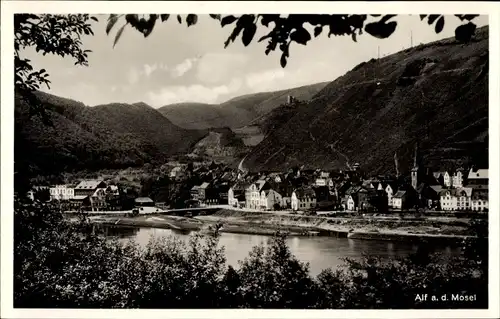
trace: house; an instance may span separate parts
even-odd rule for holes
[[[462,168],[458,168],[453,174],[451,178],[452,178],[452,187],[458,188],[463,187],[464,176]]]
[[[395,209],[399,210],[403,209],[407,207],[407,191],[403,190],[401,190],[395,193],[392,200],[392,207]]]
[[[488,211],[489,207],[488,189],[472,189],[471,204],[471,209],[474,211]]]
[[[178,179],[176,180],[183,178],[185,174],[184,173],[181,166],[176,166],[170,171],[169,176],[172,179]]]
[[[56,185],[54,186],[49,189],[51,200],[56,200],[65,201],[70,199],[74,197],[74,188],[71,187],[67,185]]]
[[[452,186],[452,176],[446,171],[444,174],[443,178],[444,186],[448,188],[451,188]]]
[[[478,185],[482,185],[487,186],[488,184],[488,169],[475,169],[471,168],[468,174],[467,179],[467,186],[470,187],[474,187]]]
[[[155,207],[154,202],[151,198],[147,197],[139,197],[134,200],[136,208],[137,207]]]
[[[445,189],[441,191],[440,198],[440,204],[441,210],[457,210],[457,198],[455,195],[455,190],[449,189]]]
[[[472,210],[472,198],[473,188],[467,187],[463,187],[455,189],[446,189],[441,192],[440,197],[440,201],[441,209],[450,211],[463,210]],[[481,203],[483,204],[483,200]]]
[[[101,180],[84,180],[79,183],[74,189],[74,197],[79,196],[77,197],[85,196],[89,196],[93,195],[98,188],[100,188],[104,189],[108,186]]]
[[[357,193],[353,193],[348,195],[347,196],[346,206],[348,211],[353,211],[357,210]]]
[[[207,189],[208,189],[210,184],[207,182],[205,182],[201,184],[198,189],[198,200],[201,202],[205,201],[207,198]]]
[[[99,211],[106,210],[107,208],[106,193],[106,189],[104,188],[99,188],[89,197],[90,201],[91,210],[94,211]]]
[[[291,206],[292,210],[306,210],[316,208],[316,194],[313,189],[309,188],[300,188],[292,191],[291,202]]]
[[[422,182],[417,188],[418,202],[419,206],[429,208],[434,208],[438,206],[439,200],[439,195],[442,189],[442,185],[436,185],[430,186]]]
[[[228,189],[228,205],[234,207],[243,207],[245,202],[245,191],[249,186],[250,185],[243,182],[239,182],[234,185]]]
[[[436,171],[438,172],[433,172],[433,176],[435,179],[439,184],[439,185],[444,186],[444,178],[445,172],[443,171]]]
[[[257,209],[261,206],[260,205],[261,192],[264,190],[270,189],[270,186],[268,182],[264,180],[260,179],[254,183],[251,184],[245,191],[245,199],[246,207],[252,209]]]
[[[384,189],[387,195],[388,205],[388,207],[393,207],[393,197],[395,194],[397,190],[396,184],[394,183],[387,183],[387,184]]]
[[[199,190],[200,186],[198,185],[196,185],[192,187],[190,191],[192,201],[193,200],[199,200]]]
[[[272,189],[269,189],[261,191],[260,208],[262,209],[269,210],[273,210],[278,209],[282,207],[282,195],[280,194],[276,191]]]
[[[455,195],[457,198],[457,209],[460,210],[471,210],[471,206],[472,188],[466,187],[460,187],[462,188],[457,188],[456,191]]]
[[[106,200],[105,191],[107,187],[106,183],[101,180],[84,180],[79,183],[74,189],[74,196],[70,200],[70,206],[75,209],[81,208],[82,209],[100,210],[106,208]]]

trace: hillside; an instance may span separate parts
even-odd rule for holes
[[[146,162],[162,161],[165,156],[186,152],[205,135],[206,131],[185,130],[176,126],[154,109],[144,103],[128,104],[112,104],[88,107],[78,102],[39,92],[39,97],[44,104],[52,124],[51,126],[46,125],[37,117],[29,117],[26,104],[17,98],[15,118],[16,128],[16,163],[29,154],[29,163],[35,171],[41,174],[56,174],[62,171],[124,167],[141,165]]]
[[[452,38],[411,48],[383,58],[362,63],[341,77],[330,83],[311,100],[296,107],[294,112],[277,109],[263,122],[270,132],[246,158],[242,166],[250,170],[271,170],[284,169],[296,165],[305,165],[312,168],[344,168],[358,161],[364,170],[375,173],[394,173],[394,153],[398,153],[401,170],[405,173],[411,164],[413,147],[417,141],[422,151],[423,165],[429,165],[435,168],[474,161],[484,164],[487,160],[488,130],[488,28],[477,29],[475,40],[468,44],[459,44]]]
[[[158,109],[160,112],[176,125],[188,129],[199,129],[223,127],[237,128],[248,124],[255,119],[269,112],[275,108],[286,102],[287,96],[291,95],[301,100],[308,100],[324,87],[328,83],[319,83],[311,85],[273,92],[265,92],[246,95],[234,98],[221,104],[216,105],[199,103],[181,103],[168,105]]]
[[[246,147],[242,140],[229,128],[215,128],[210,130],[208,134],[194,145],[192,149],[191,155],[199,156],[226,162],[232,162],[236,161],[245,155],[251,148]]]

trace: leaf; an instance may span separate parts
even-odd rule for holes
[[[435,31],[436,33],[440,33],[443,30],[444,26],[444,18],[445,17],[441,16],[436,23],[435,27]]]
[[[120,38],[125,28],[128,23],[125,24],[120,28],[115,37],[114,43],[113,46],[114,48],[116,44]]]
[[[287,64],[287,60],[285,55],[283,54],[281,57],[280,62],[280,66],[281,64],[282,68],[285,68]]]
[[[182,23],[182,19],[180,15],[177,15],[177,20],[179,24]]]
[[[217,20],[221,20],[221,15],[219,14],[209,14],[210,17]]]
[[[236,21],[237,19],[237,18],[231,15],[227,16],[224,16],[226,17],[222,18],[221,22],[221,26],[224,27],[224,26],[232,23]]]
[[[303,45],[306,45],[309,40],[311,40],[311,37],[308,31],[305,29],[301,27],[299,28],[290,34],[290,38],[291,40]]]
[[[251,42],[256,32],[257,27],[256,26],[256,25],[252,23],[253,24],[248,25],[243,31],[242,37],[242,41],[244,45],[244,46],[248,46]]]
[[[356,42],[357,42],[357,38],[356,33],[353,32],[351,35],[353,41]]]
[[[397,26],[397,22],[393,21],[386,24],[382,24],[378,22],[370,23],[365,26],[365,31],[371,35],[377,38],[381,39],[389,37],[395,30]]]
[[[315,26],[314,32],[314,36],[316,37],[320,35],[323,29],[322,26],[317,26],[316,28]]]
[[[424,20],[427,16],[428,15],[420,15],[420,20]]]
[[[266,39],[271,37],[271,34],[272,32],[269,33],[261,37],[258,41],[259,42],[261,42]]]
[[[431,25],[441,16],[439,15],[429,15],[428,20],[428,24]]]
[[[109,18],[108,17],[108,22],[106,28],[106,32],[109,36],[109,33],[118,20],[118,15],[114,14],[111,14]]]
[[[186,20],[188,27],[192,25],[195,25],[197,23],[198,19],[197,15],[193,14],[189,14],[186,19]]]
[[[92,16],[91,19],[97,22],[98,22],[98,19],[96,17]]]
[[[163,22],[167,21],[170,15],[171,14],[161,14],[160,17],[161,21]]]

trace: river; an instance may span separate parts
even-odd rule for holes
[[[344,238],[326,237],[288,237],[287,241],[291,251],[299,260],[309,263],[311,274],[316,275],[326,268],[336,268],[343,263],[342,258],[348,257],[353,258],[358,258],[364,254],[380,256],[384,258],[400,256],[406,256],[417,250],[418,246],[410,243],[368,240],[360,240]],[[238,261],[246,258],[253,247],[262,243],[266,243],[269,237],[267,236],[227,233],[222,233],[220,239],[220,245],[224,246],[226,254],[227,264],[238,267]],[[144,247],[152,236],[173,236],[185,240],[189,238],[190,234],[167,229],[147,228],[107,227],[107,235],[111,238],[119,238],[121,242],[132,239],[141,246]],[[453,256],[459,253],[460,249],[456,247],[443,246],[435,247],[435,251],[442,252],[444,256]]]

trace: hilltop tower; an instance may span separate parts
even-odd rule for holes
[[[417,159],[418,153],[418,143],[415,144],[414,162],[413,167],[411,170],[411,182],[412,186],[416,191],[418,184],[418,172],[419,168]]]

